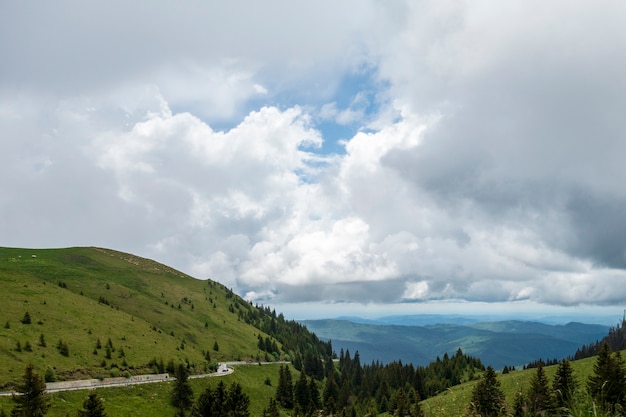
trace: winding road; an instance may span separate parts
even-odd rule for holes
[[[176,379],[165,372],[161,374],[139,375],[128,378],[123,377],[67,381],[46,383],[46,392],[51,393],[65,391],[104,388],[151,383],[164,382]],[[211,377],[218,377],[228,375],[234,373],[234,368],[228,366],[249,364],[245,362],[225,362],[219,364],[217,372],[208,374],[192,375],[188,378],[193,379]],[[10,396],[18,393],[12,391],[0,392],[0,396]]]

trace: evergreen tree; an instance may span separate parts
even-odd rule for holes
[[[305,373],[301,372],[299,378],[294,387],[293,393],[294,397],[294,403],[300,406],[300,409],[307,412],[310,404],[310,395],[308,383]]]
[[[516,395],[513,407],[513,417],[523,417],[525,416],[526,404],[524,395],[520,390]]]
[[[554,406],[548,380],[543,366],[540,362],[537,367],[536,372],[532,377],[530,383],[530,387],[528,395],[529,408],[533,415],[540,415],[551,414],[554,410]]]
[[[337,384],[335,378],[335,374],[333,370],[328,377],[325,385],[322,397],[324,409],[327,414],[335,414],[337,410],[337,405],[339,394],[339,388]]]
[[[192,409],[192,417],[248,417],[250,400],[248,395],[243,392],[240,383],[234,383],[227,389],[223,381],[220,381],[216,388],[207,387],[203,393],[201,393]]]
[[[390,407],[390,411],[392,411],[394,416],[404,417],[406,416],[410,416],[411,409],[410,404],[407,399],[403,388],[399,388],[401,389],[397,390],[391,402]]]
[[[309,386],[310,410],[320,410],[322,407],[320,399],[320,394],[319,389],[316,382],[314,378],[309,379]]]
[[[193,406],[191,415],[194,417],[207,417],[218,416],[215,409],[215,395],[213,389],[209,386],[201,393],[196,402]]]
[[[286,365],[281,365],[279,369],[279,378],[276,395],[276,399],[281,406],[285,408],[289,409],[293,408],[294,403],[293,394],[293,387],[292,376],[288,366]]]
[[[390,398],[391,393],[390,392],[390,388],[387,379],[383,379],[376,393],[376,401],[378,408],[379,412],[384,412],[388,410],[388,405]]]
[[[274,397],[270,397],[269,401],[269,405],[268,408],[263,410],[263,412],[262,416],[265,417],[280,417],[280,413],[279,412],[277,403]]]
[[[577,390],[578,383],[575,377],[570,363],[567,359],[563,359],[558,365],[553,382],[553,389],[555,396],[555,405],[561,409],[569,406],[576,388]]]
[[[21,383],[17,385],[16,390],[20,395],[14,395],[13,400],[17,405],[12,411],[11,415],[17,417],[40,417],[45,415],[49,408],[49,398],[45,392],[46,388],[45,382],[38,374],[33,372],[34,366],[31,364],[27,366]]]
[[[185,365],[181,363],[177,366],[174,374],[175,380],[172,391],[172,404],[183,412],[192,407],[193,392],[190,384],[188,380],[189,373]]]
[[[590,395],[602,406],[611,409],[617,404],[623,404],[624,398],[624,394],[626,387],[624,365],[621,355],[617,354],[613,358],[608,343],[604,343],[599,351],[594,369],[594,373],[589,378],[587,387]]]
[[[504,394],[500,387],[500,383],[497,379],[496,373],[492,367],[489,365],[485,373],[475,386],[472,392],[470,410],[473,414],[477,414],[483,417],[496,417],[504,414],[506,405],[505,402]]]
[[[28,311],[26,311],[21,321],[24,324],[31,324],[32,320],[31,321],[31,317]]]
[[[227,392],[226,401],[226,408],[228,417],[247,417],[250,415],[249,411],[250,399],[248,395],[244,393],[240,384],[238,383],[233,383]]]
[[[220,381],[214,391],[214,398],[213,396],[214,403],[213,408],[214,412],[214,416],[222,416],[226,414],[226,408],[225,410],[227,397],[228,394],[224,382]]]
[[[94,391],[87,396],[83,403],[84,410],[79,412],[79,416],[84,417],[106,417],[104,406],[101,400]]]

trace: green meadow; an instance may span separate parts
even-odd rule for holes
[[[258,347],[259,335],[264,339],[269,336],[245,320],[257,309],[214,280],[198,280],[157,262],[112,250],[96,248],[37,249],[0,248],[0,370],[0,391],[8,391],[21,379],[27,364],[33,364],[36,372],[58,381],[156,373],[171,364],[186,363],[193,374],[208,373],[217,362],[247,360],[249,365],[236,366],[233,375],[190,380],[196,399],[208,385],[239,383],[251,399],[250,410],[252,416],[259,416],[277,390],[279,363],[259,365],[259,361],[289,359],[289,353],[281,357],[269,356]],[[171,416],[177,411],[171,404],[171,382],[97,389],[109,416]],[[449,389],[420,403],[427,416],[465,416],[476,380]],[[75,415],[90,391],[80,390],[52,394],[50,415]],[[514,371],[498,377],[511,409],[517,392],[527,392],[535,369]],[[586,379],[593,371],[595,357],[571,363],[580,387],[578,395],[580,405],[586,403]],[[13,407],[11,397],[0,397],[0,409],[8,413]],[[545,367],[548,378],[552,380],[557,366]],[[292,366],[293,381],[300,375]]]
[[[0,303],[0,369],[0,390],[8,388],[21,376],[27,364],[32,363],[42,375],[48,367],[54,368],[57,380],[106,377],[116,373],[138,374],[153,372],[152,363],[184,362],[192,365],[196,373],[206,372],[213,363],[229,360],[255,360],[260,354],[257,344],[259,330],[241,320],[239,311],[253,308],[222,285],[210,280],[198,280],[153,261],[114,251],[96,248],[49,249],[43,250],[0,248]],[[67,346],[68,355],[64,356],[58,348],[60,342]],[[30,317],[30,324],[22,323],[27,312]]]

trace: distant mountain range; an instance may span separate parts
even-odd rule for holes
[[[469,317],[458,317],[458,322],[450,323],[415,325],[415,323],[432,323],[434,316],[397,316],[383,320],[395,323],[410,323],[412,325],[382,324],[378,321],[365,320],[356,318],[344,319],[306,320],[301,322],[322,339],[330,339],[335,350],[339,353],[340,349],[349,350],[352,356],[358,350],[362,364],[374,361],[385,363],[397,360],[407,363],[411,362],[416,365],[425,365],[446,353],[453,355],[459,347],[464,353],[480,358],[483,363],[500,370],[504,365],[520,367],[539,358],[548,359],[573,356],[577,349],[583,345],[603,338],[608,333],[609,327],[604,325],[579,323],[573,322],[563,325],[546,324],[538,322],[513,320],[488,322],[477,322]]]

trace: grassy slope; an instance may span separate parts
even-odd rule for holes
[[[465,415],[471,397],[471,393],[477,381],[472,381],[450,389],[443,393],[422,402],[422,408],[425,412],[427,416],[438,416],[442,417],[453,416],[461,416]],[[504,391],[509,409],[511,409],[516,395],[520,391],[526,393],[529,387],[532,376],[536,373],[535,369],[515,371],[504,375],[498,375],[502,390]],[[579,383],[579,396],[585,396],[586,381],[593,372],[593,368],[597,358],[593,357],[577,361],[571,363],[575,376]],[[557,366],[544,367],[550,383],[552,383]]]
[[[170,404],[171,392],[171,383],[157,383],[115,388],[98,389],[97,394],[103,401],[107,414],[112,417],[123,416],[171,416],[175,414],[175,408]],[[250,396],[251,401],[250,408],[251,416],[260,416],[263,409],[267,407],[270,396],[275,396],[276,388],[278,381],[279,364],[238,366],[233,374],[217,378],[197,379],[190,380],[196,399],[209,384],[214,387],[222,380],[227,386],[236,381],[241,384],[244,392]],[[49,415],[76,415],[76,410],[82,409],[82,403],[90,391],[84,390],[58,393],[51,395],[51,407]],[[0,408],[7,412],[14,407],[10,397],[0,397]],[[292,368],[292,374],[296,380],[299,374],[296,370]],[[271,382],[271,386],[264,384],[267,377]]]
[[[115,251],[93,248],[48,249],[43,250],[0,248],[0,366],[5,372],[0,373],[0,386],[6,386],[20,378],[26,365],[31,362],[42,375],[48,365],[54,367],[58,376],[69,379],[107,375],[113,363],[121,369],[124,358],[118,357],[122,347],[130,373],[146,372],[145,365],[153,358],[178,361],[187,360],[201,368],[207,364],[201,351],[210,351],[212,361],[252,358],[259,353],[256,346],[258,330],[237,319],[237,314],[229,311],[229,307],[238,297],[229,298],[228,290],[216,282],[197,280],[156,262]],[[110,338],[116,350],[104,369],[101,365],[105,355],[104,348],[93,353],[98,337],[103,345]],[[61,356],[55,346],[60,339],[68,344],[70,357]],[[15,351],[18,340],[23,347],[29,341],[33,352]],[[26,311],[31,314],[32,324],[20,323]],[[38,346],[40,334],[45,336],[46,347]],[[106,298],[110,305],[98,303],[100,297]],[[217,340],[220,351],[212,350]],[[247,308],[246,302],[241,302],[238,308]],[[64,282],[68,288],[60,288],[59,282]],[[184,350],[179,349],[184,339]]]

